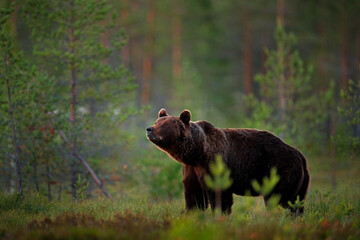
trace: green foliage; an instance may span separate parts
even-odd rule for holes
[[[293,202],[288,201],[289,206],[294,209],[298,209],[302,207],[304,207],[305,203],[305,200],[300,200],[299,196],[297,196],[297,200],[296,198],[295,202],[291,203]]]
[[[87,198],[86,190],[88,189],[89,185],[89,183],[87,179],[80,174],[79,173],[75,186],[77,194],[77,199],[81,201]]]
[[[346,137],[340,134],[337,137],[337,142],[344,148],[342,149],[348,151],[357,157],[360,153],[360,93],[360,77],[358,81],[349,80],[349,84],[348,89],[343,89],[340,91],[340,95],[343,100],[344,106],[338,108],[339,113],[345,117],[347,125],[355,130],[354,133],[350,132]]]
[[[151,177],[148,182],[151,188],[150,192],[152,197],[157,198],[169,198],[171,199],[175,197],[179,197],[183,191],[181,183],[181,165],[175,162],[169,161],[170,162],[161,166],[153,166],[153,172]],[[152,168],[148,168],[147,171],[148,171]]]
[[[4,25],[1,25],[1,37],[2,43],[0,51],[6,60],[0,62],[1,73],[5,81],[1,81],[0,90],[0,132],[1,130],[0,139],[1,145],[6,146],[0,150],[3,161],[2,175],[7,185],[6,192],[12,192],[14,187],[12,183],[14,181],[16,172],[18,180],[20,177],[27,186],[29,182],[35,183],[36,190],[39,191],[40,174],[37,173],[35,169],[46,164],[48,167],[58,165],[57,167],[62,165],[55,161],[55,149],[59,146],[55,139],[54,130],[49,121],[49,114],[55,115],[56,104],[60,98],[52,96],[55,91],[54,79],[38,71],[36,67],[28,64],[25,60],[21,51],[15,51],[11,37]],[[14,161],[17,165],[14,152],[18,147],[20,154],[20,162],[15,172],[13,167]],[[13,141],[15,132],[17,141]],[[48,182],[55,179],[47,178]],[[3,13],[7,11],[1,10]]]
[[[230,187],[233,181],[232,180],[230,176],[231,173],[223,161],[221,155],[216,155],[215,162],[214,162],[210,165],[210,169],[211,177],[210,175],[206,175],[204,179],[206,184],[209,188],[214,190],[216,191],[225,190]]]
[[[284,131],[286,126],[280,125],[272,118],[275,114],[275,108],[265,102],[257,98],[252,94],[249,95],[245,97],[244,98],[244,103],[246,107],[251,110],[250,111],[251,117],[246,118],[242,121],[244,121],[243,125],[247,127],[258,129],[265,129],[270,130],[275,133],[280,133]]]
[[[132,94],[136,87],[134,80],[129,71],[122,65],[114,67],[109,64],[109,58],[116,54],[125,44],[126,38],[123,31],[117,34],[113,33],[112,29],[119,26],[115,25],[116,19],[108,24],[101,24],[110,15],[115,16],[111,6],[105,1],[56,1],[28,0],[24,10],[27,21],[31,29],[34,42],[34,54],[39,57],[41,67],[53,75],[57,76],[57,92],[61,97],[62,101],[58,106],[64,113],[68,112],[72,97],[69,84],[70,79],[74,79],[76,99],[75,113],[78,123],[75,131],[71,131],[72,135],[89,138],[83,135],[83,130],[90,131],[94,137],[100,137],[106,139],[102,132],[109,128],[119,129],[118,124],[124,122],[128,117],[137,113],[136,109],[132,105],[133,96]],[[101,41],[102,36],[118,39],[112,44]],[[113,131],[107,134],[115,133],[120,136],[119,131]],[[55,71],[50,71],[50,66],[55,66]],[[63,85],[68,85],[68,88],[59,88]]]
[[[187,239],[191,240],[204,239],[222,239],[226,236],[224,224],[222,224],[214,219],[208,219],[206,215],[200,213],[194,214],[187,216],[181,218],[173,221],[168,232],[164,236],[162,239]]]
[[[124,146],[130,138],[121,127],[128,118],[140,112],[135,104],[135,90],[137,86],[132,75],[118,60],[119,52],[126,42],[127,37],[123,29],[118,26],[115,11],[107,1],[101,1],[93,0],[89,1],[79,0],[54,1],[34,0],[27,0],[23,10],[26,22],[30,29],[34,46],[34,57],[40,69],[45,70],[51,77],[51,87],[41,93],[48,94],[53,101],[49,101],[46,106],[52,107],[51,119],[55,121],[55,128],[60,128],[70,140],[84,158],[91,160],[90,164],[99,166],[97,173],[104,173],[98,160],[121,155]],[[53,151],[46,153],[46,158],[52,169],[69,169],[71,170],[54,172],[51,176],[60,176],[59,181],[62,185],[64,173],[71,172],[71,185],[74,198],[76,191],[74,187],[77,178],[76,174],[82,172],[78,161],[69,155],[65,157],[66,161],[58,162],[57,159],[63,158],[62,153],[68,151],[65,144],[58,146],[59,151],[54,151],[56,145],[38,145]],[[115,58],[118,64],[112,64]],[[61,144],[58,138],[57,144]]]
[[[323,134],[319,131],[319,127],[325,119],[326,115],[323,110],[325,103],[322,96],[311,94],[312,86],[312,76],[313,68],[305,65],[304,61],[300,57],[299,51],[295,49],[296,39],[295,35],[291,33],[287,33],[279,22],[275,32],[276,45],[276,49],[272,50],[266,49],[265,51],[267,58],[265,65],[266,73],[255,75],[255,81],[259,84],[260,88],[261,98],[257,99],[252,95],[245,97],[245,104],[249,110],[250,117],[245,120],[246,126],[270,130],[280,135],[288,142],[299,144],[303,144],[309,141],[309,136],[313,136],[313,139],[317,139]],[[325,94],[330,94],[330,91]]]
[[[27,78],[24,64],[21,60],[22,56],[20,52],[15,51],[12,37],[6,27],[6,23],[14,8],[9,9],[0,9],[0,75],[1,79],[0,86],[0,145],[5,147],[0,147],[0,155],[2,159],[2,172],[1,177],[4,176],[3,180],[7,183],[7,190],[13,192],[16,187],[18,194],[23,194],[22,187],[22,173],[23,161],[20,147],[23,142],[18,133],[24,130],[24,121],[19,110],[19,106],[26,104],[24,93],[26,89],[26,82]],[[15,180],[17,180],[17,183],[15,187]]]
[[[276,168],[272,168],[270,172],[270,176],[268,177],[266,176],[263,178],[262,185],[256,180],[252,180],[252,186],[255,191],[266,198],[268,198],[267,202],[269,210],[273,210],[277,208],[279,203],[280,198],[281,196],[275,194],[271,194],[273,190],[276,186],[279,181],[280,181],[280,177],[281,176],[277,175],[277,171]]]
[[[47,200],[42,197],[39,195],[35,195],[30,198],[26,198],[24,201],[21,196],[22,195],[17,194],[13,194],[11,195],[1,195],[0,198],[0,210],[3,212],[15,211],[24,212],[27,214],[35,214],[44,213],[50,210],[50,206],[47,201]]]
[[[277,172],[276,168],[272,168],[270,172],[270,176],[269,177],[265,176],[263,179],[262,186],[257,180],[253,180],[252,183],[252,185],[255,191],[265,197],[267,197],[272,191],[280,180],[280,176],[276,174],[278,173]]]
[[[183,187],[181,182],[182,176],[182,165],[174,161],[170,160],[168,155],[162,152],[158,151],[157,152],[154,146],[154,151],[151,151],[151,153],[142,153],[142,155],[136,159],[136,163],[135,163],[134,168],[139,170],[135,172],[137,173],[132,173],[133,181],[137,182],[135,186],[136,189],[140,188],[142,193],[146,192],[146,195],[158,200],[161,199],[172,199],[181,196],[183,191]],[[135,196],[139,196],[139,192],[137,191]]]

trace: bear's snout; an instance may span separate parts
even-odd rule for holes
[[[156,135],[153,127],[149,127],[147,128],[146,129],[146,134],[148,139],[153,142],[157,141],[161,141],[162,139],[163,138]]]

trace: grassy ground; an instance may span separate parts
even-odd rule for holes
[[[182,198],[170,200],[162,200],[154,201],[141,196],[137,198],[119,198],[112,202],[102,199],[85,200],[76,204],[68,202],[56,202],[50,203],[39,197],[32,197],[22,202],[14,196],[0,197],[0,239],[7,239],[208,239],[336,239],[360,239],[360,212],[359,167],[357,163],[340,163],[337,173],[338,186],[336,192],[331,192],[329,169],[322,167],[321,161],[328,162],[324,159],[310,165],[312,176],[312,182],[305,206],[305,214],[301,217],[293,217],[285,210],[278,208],[271,210],[266,209],[261,198],[243,197],[236,197],[231,216],[222,216],[211,211],[201,212],[183,213],[184,203]]]

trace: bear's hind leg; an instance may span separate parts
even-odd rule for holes
[[[223,192],[222,195],[222,201],[221,203],[222,213],[226,214],[230,214],[231,213],[231,209],[233,204],[233,196],[232,192]]]
[[[208,194],[209,201],[211,206],[211,209],[214,211],[221,203],[221,212],[224,214],[230,214],[233,203],[233,197],[232,192],[226,191],[219,192],[218,195],[213,191],[209,191]],[[220,204],[219,202],[220,200]]]
[[[301,186],[298,193],[299,199],[300,201],[304,201],[307,193],[310,181],[310,175],[308,170],[306,168],[304,171],[304,178]],[[294,210],[294,213],[299,214],[303,214],[304,210],[304,206],[302,206]]]
[[[183,166],[183,179],[182,181],[184,189],[185,200],[186,210],[190,210],[198,208],[198,209],[202,210],[206,210],[208,206],[208,200],[206,192],[202,189],[197,176],[192,166]]]

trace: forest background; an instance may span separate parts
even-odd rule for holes
[[[136,1],[67,1],[19,0],[13,6],[11,1],[1,1],[0,8],[13,8],[13,13],[2,11],[0,115],[0,189],[3,194],[17,193],[24,198],[36,195],[52,201],[79,200],[100,196],[106,192],[114,198],[174,199],[182,195],[181,166],[148,142],[144,130],[156,120],[158,111],[164,106],[171,115],[177,115],[185,108],[192,112],[192,120],[207,120],[217,127],[256,128],[274,132],[286,142],[299,148],[308,158],[313,187],[327,191],[336,190],[340,176],[344,188],[358,188],[360,128],[359,116],[360,42],[360,2],[355,0],[339,1],[323,0],[219,1],[215,0],[183,1],[176,0]]]

